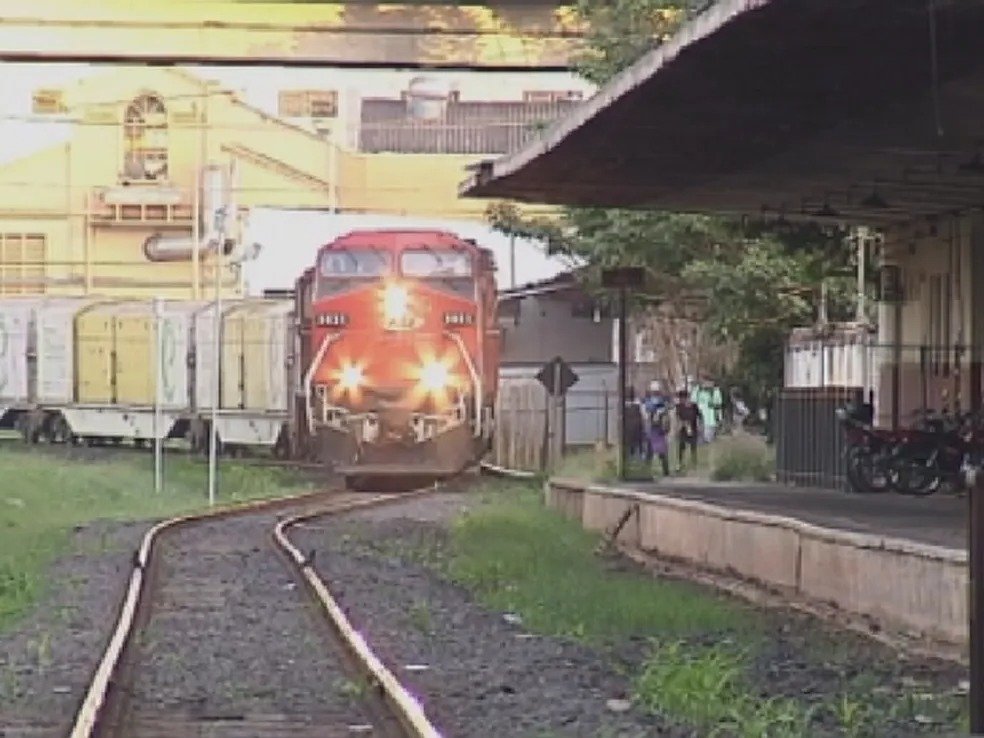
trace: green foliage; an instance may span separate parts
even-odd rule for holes
[[[743,434],[720,439],[712,447],[713,458],[711,476],[716,481],[746,481],[763,482],[771,480],[775,470],[775,461],[771,451],[760,437]]]
[[[150,454],[121,454],[102,460],[72,461],[53,454],[16,448],[0,448],[0,477],[5,480],[0,496],[0,628],[24,614],[44,588],[46,567],[67,546],[73,528],[99,519],[118,520],[145,520],[160,519],[207,508],[207,467],[184,456],[165,457],[165,488],[161,494],[155,494],[153,484],[153,461]],[[300,481],[282,470],[243,466],[222,461],[218,504],[290,493],[300,487]],[[95,548],[107,546],[103,538]]]
[[[602,84],[650,50],[669,39],[686,18],[706,6],[708,2],[680,2],[673,0],[579,0],[576,5],[577,14],[588,23],[587,50],[576,62],[576,68],[583,77],[596,84]]]
[[[490,483],[492,501],[458,520],[453,528],[450,576],[476,594],[487,606],[521,615],[526,628],[547,634],[569,636],[596,642],[628,634],[657,633],[674,637],[692,633],[735,631],[754,627],[747,609],[684,583],[656,580],[634,571],[614,571],[594,554],[598,536],[582,530],[579,524],[562,518],[542,505],[537,488],[530,485]]]
[[[644,708],[655,714],[667,714],[686,721],[707,732],[701,734],[712,736],[728,735],[740,738],[807,738],[813,714],[791,699],[762,699],[750,691],[743,678],[744,657],[721,648],[696,649],[678,642],[664,645],[657,645],[636,682],[636,698]]]

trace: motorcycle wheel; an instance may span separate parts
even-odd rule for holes
[[[941,488],[943,479],[937,464],[916,460],[903,460],[895,461],[889,471],[890,480],[892,488],[900,494],[911,496],[929,496],[936,493]]]
[[[875,456],[860,447],[855,447],[848,450],[846,462],[846,475],[852,491],[864,494],[886,492],[890,486],[888,470],[884,469]]]

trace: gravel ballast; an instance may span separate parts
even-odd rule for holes
[[[668,718],[655,717],[626,702],[633,690],[628,674],[639,674],[649,650],[648,633],[635,634],[603,652],[568,639],[530,635],[514,614],[488,611],[434,565],[433,551],[446,548],[448,522],[472,502],[465,496],[442,496],[321,521],[291,534],[304,550],[316,550],[316,567],[377,653],[420,698],[429,715],[445,735],[466,738],[556,736],[615,737],[696,735]],[[748,672],[751,688],[764,699],[793,698],[805,705],[835,706],[864,692],[875,695],[895,717],[878,720],[877,735],[900,737],[939,733],[942,720],[952,720],[966,679],[966,669],[946,662],[906,658],[861,636],[836,630],[808,617],[781,611],[760,612],[764,635]],[[814,723],[818,735],[844,735],[840,717],[827,711]],[[695,648],[719,645],[717,635],[691,639]],[[902,694],[917,695],[915,704],[903,705]],[[623,560],[613,568],[640,569],[634,564]],[[921,693],[936,695],[919,703]]]
[[[99,522],[75,529],[67,554],[58,559],[48,575],[47,588],[38,605],[12,627],[0,633],[0,736],[16,727],[33,726],[44,731],[41,735],[63,736],[70,723],[115,622],[132,566],[133,554],[148,527],[146,523]]]
[[[315,553],[315,565],[355,625],[379,656],[422,702],[429,716],[448,738],[496,738],[692,736],[694,731],[630,705],[631,675],[638,672],[649,648],[644,633],[602,651],[571,640],[530,634],[519,616],[486,609],[418,552],[443,548],[449,523],[478,500],[465,494],[445,494],[311,522],[289,532],[301,550]],[[142,671],[132,685],[132,707],[147,724],[179,716],[190,721],[247,721],[258,716],[304,725],[331,725],[353,735],[375,721],[360,698],[361,687],[346,674],[315,608],[269,540],[277,513],[259,513],[181,529],[161,541],[161,563],[154,582],[159,597],[134,656]],[[148,525],[99,523],[77,529],[70,550],[52,569],[51,581],[65,584],[49,590],[31,615],[0,635],[0,736],[64,736],[115,621],[135,550]],[[945,663],[903,658],[862,638],[823,627],[812,618],[784,613],[763,613],[771,639],[752,662],[750,677],[764,699],[787,696],[810,704],[836,699],[853,679],[872,680],[888,701],[901,690],[938,693],[959,687],[967,670]],[[916,704],[908,717],[881,727],[894,738],[939,732],[939,714],[933,704]],[[836,735],[831,718],[822,723]]]
[[[443,526],[469,503],[466,496],[447,495],[347,515],[341,519],[321,520],[290,533],[303,550],[316,550],[316,567],[359,630],[396,675],[422,702],[428,715],[444,735],[459,738],[528,737],[552,735],[596,737],[689,736],[692,732],[657,723],[633,708],[623,712],[631,688],[627,679],[617,673],[606,655],[570,640],[532,636],[514,614],[491,612],[476,604],[466,591],[443,580],[429,569],[410,560],[417,544],[440,537]],[[408,556],[398,553],[404,545]]]

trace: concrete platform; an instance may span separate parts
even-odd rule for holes
[[[891,495],[863,497],[828,491],[783,488],[776,485],[725,485],[678,480],[658,485],[603,486],[553,478],[545,486],[546,503],[594,531],[611,530],[629,512],[618,540],[621,545],[647,554],[750,581],[824,607],[833,607],[887,630],[954,644],[966,643],[968,574],[963,523],[964,500],[944,498],[912,499]]]
[[[820,526],[862,533],[903,538],[914,541],[952,548],[965,549],[967,540],[966,513],[968,500],[951,495],[939,494],[926,498],[917,498],[888,493],[862,495],[827,489],[793,487],[776,484],[722,483],[680,478],[652,483],[624,483],[624,488],[702,501],[722,506],[790,517]]]

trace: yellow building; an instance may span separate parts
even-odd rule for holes
[[[329,200],[329,148],[324,138],[254,108],[209,82],[175,69],[119,69],[35,97],[36,106],[46,106],[72,127],[68,142],[41,150],[0,168],[0,294],[100,294],[115,296],[209,297],[214,294],[214,241],[209,241],[214,220],[208,210],[216,205],[207,173],[210,167],[235,168],[234,195],[240,210],[258,205],[326,207]],[[231,263],[225,268],[224,287],[230,295],[239,293],[238,267]],[[236,240],[242,222],[234,215],[227,220],[229,239]],[[190,258],[198,242],[199,260]]]
[[[457,196],[466,166],[512,147],[533,133],[528,121],[539,123],[556,116],[582,93],[519,91],[517,100],[460,100],[453,90],[437,101],[427,79],[411,81],[422,87],[423,112],[411,114],[407,97],[354,97],[340,90],[280,89],[278,116],[247,103],[230,88],[178,68],[116,68],[57,89],[35,91],[33,103],[36,115],[69,127],[67,140],[0,166],[0,294],[48,294],[211,299],[215,294],[216,208],[227,205],[223,249],[223,295],[234,296],[243,292],[237,259],[253,245],[242,241],[250,208],[312,208],[338,212],[481,219],[487,203]]]

